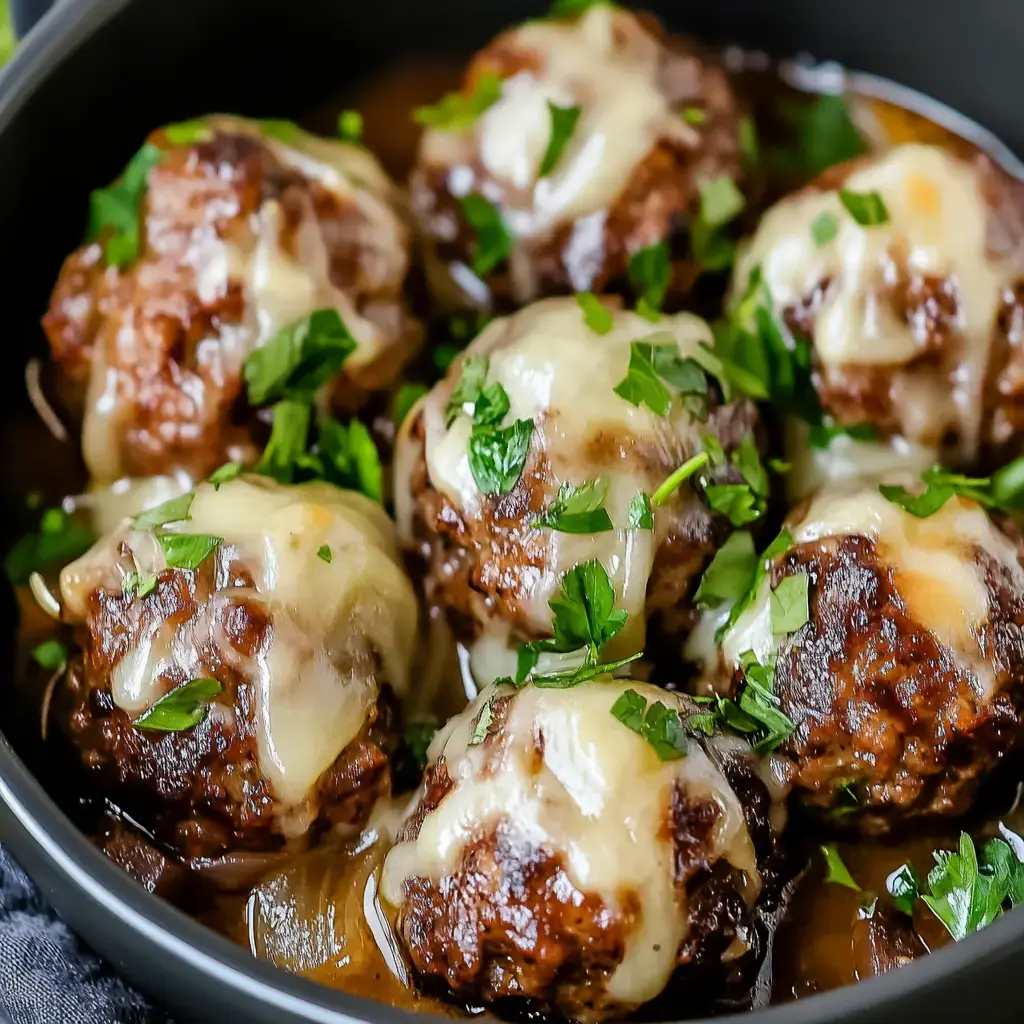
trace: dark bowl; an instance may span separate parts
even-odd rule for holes
[[[5,280],[6,372],[0,379],[7,471],[2,478],[3,528],[8,539],[25,526],[23,492],[51,456],[41,442],[10,427],[26,416],[21,367],[44,347],[38,320],[63,256],[79,242],[87,192],[114,177],[150,127],[216,109],[264,116],[295,116],[396,58],[421,53],[465,55],[505,25],[538,11],[541,5],[509,0],[470,3],[457,0],[374,0],[371,6],[336,0],[65,0],[33,32],[0,80],[0,280]],[[10,699],[0,740],[0,837],[75,929],[137,985],[183,1020],[242,1020],[257,1024],[360,1021],[411,1022],[411,1015],[292,977],[263,963],[146,892],[97,851],[55,804],[39,781],[48,771]],[[950,105],[999,135],[1012,152],[1024,153],[1024,119],[1018,114],[1024,85],[1024,5],[1006,0],[867,0],[836,5],[813,0],[726,0],[689,4],[651,3],[676,28],[785,55],[807,53],[897,81]],[[972,938],[886,976],[759,1014],[761,1024],[809,1022],[962,1021],[971,1013],[987,1022],[1020,1020],[1018,970],[1024,971],[1024,912],[1017,911]],[[13,624],[4,635],[1,656],[13,665]],[[13,600],[5,593],[5,621],[14,624]]]

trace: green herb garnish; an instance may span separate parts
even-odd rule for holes
[[[652,496],[653,505],[661,505],[668,501],[683,483],[706,465],[709,461],[709,455],[705,452],[699,452],[690,458],[672,473],[657,489]]]
[[[483,742],[494,728],[493,695],[483,702],[478,713],[469,742],[470,746],[477,745]]]
[[[355,144],[360,143],[363,137],[364,125],[363,117],[360,111],[351,109],[341,111],[338,121],[338,135],[344,141]]]
[[[483,494],[492,495],[505,494],[512,490],[520,478],[528,456],[534,425],[532,420],[520,419],[505,428],[491,426],[474,428],[468,443],[469,466],[475,482]]]
[[[163,160],[163,151],[148,141],[132,158],[118,182],[107,188],[95,190],[91,193],[87,237],[89,241],[99,240],[103,248],[106,265],[124,269],[137,259],[141,242],[141,203],[146,192],[149,172]]]
[[[13,585],[26,585],[33,573],[55,565],[63,566],[81,555],[95,543],[96,537],[90,529],[72,521],[64,511],[58,508],[47,509],[42,515],[37,533],[24,535],[7,554],[4,564],[6,574]]]
[[[182,731],[194,727],[206,717],[209,701],[221,692],[222,686],[217,680],[209,678],[199,678],[177,687],[158,701],[133,723],[135,727],[168,732]]]
[[[668,245],[663,241],[638,250],[631,255],[628,261],[628,279],[638,299],[637,311],[646,318],[656,320],[661,310],[672,279],[672,269],[671,256]]]
[[[825,862],[826,872],[824,882],[839,885],[855,891],[861,891],[861,887],[856,883],[842,859],[835,845],[822,845],[820,849]]]
[[[745,206],[745,199],[730,176],[722,175],[715,178],[702,180],[698,184],[700,207],[691,229],[691,240],[694,256],[706,270],[715,271],[724,269],[732,263],[736,245],[723,233],[723,229],[738,216]]]
[[[612,531],[614,527],[603,505],[608,487],[602,479],[585,481],[578,486],[567,483],[561,484],[557,496],[550,506],[534,520],[533,525],[571,534],[589,534]]]
[[[1019,458],[1001,468],[991,477],[970,477],[951,472],[938,464],[922,472],[922,481],[926,486],[920,494],[914,494],[899,485],[880,485],[879,489],[883,496],[909,514],[918,518],[926,518],[941,509],[951,497],[956,496],[975,501],[987,508],[1010,512],[1019,511],[1024,493],[1024,458]]]
[[[268,476],[281,483],[294,483],[297,468],[306,452],[313,411],[311,404],[307,401],[286,399],[274,404],[270,439],[255,469],[258,474]]]
[[[330,546],[326,544],[319,546],[317,552],[317,556],[323,561],[329,565],[332,561],[332,552]]]
[[[797,632],[809,622],[808,593],[809,578],[806,572],[786,577],[770,592],[770,609],[772,630],[775,635],[785,635]]]
[[[685,123],[695,127],[704,124],[707,119],[707,112],[702,108],[690,106],[683,109],[681,115]]]
[[[391,418],[396,428],[400,427],[418,401],[430,391],[426,385],[419,383],[407,383],[400,386],[392,401],[391,410]]]
[[[486,276],[507,260],[512,251],[514,238],[498,207],[479,194],[473,194],[460,198],[460,203],[466,223],[476,233],[473,246],[472,271],[480,277]]]
[[[145,511],[132,518],[131,523],[133,529],[141,531],[148,530],[171,523],[190,520],[190,507],[195,496],[193,492],[189,492]]]
[[[549,100],[548,105],[551,121],[551,131],[548,145],[540,165],[540,177],[547,177],[556,166],[574,132],[581,113],[581,106],[560,107]]]
[[[654,526],[653,510],[650,496],[644,492],[638,492],[630,502],[626,527],[628,529],[653,530]]]
[[[223,538],[209,535],[168,532],[158,532],[156,536],[165,557],[168,567],[186,570],[194,570],[223,543]]]
[[[68,650],[60,640],[50,639],[34,647],[32,653],[33,659],[44,669],[51,672],[63,672],[67,665]]]
[[[838,195],[842,204],[858,224],[865,227],[881,225],[889,221],[888,212],[884,201],[878,192],[858,193],[840,189]]]
[[[479,76],[471,93],[455,92],[446,95],[437,105],[418,107],[413,114],[413,120],[422,126],[448,131],[464,131],[472,127],[479,117],[500,99],[503,85],[503,78],[495,72],[485,72]]]
[[[346,359],[356,348],[356,342],[335,309],[321,309],[282,328],[264,344],[251,353],[244,363],[243,371],[249,402],[258,406],[282,398],[311,401],[314,393],[337,373]]]
[[[636,691],[631,689],[623,692],[609,710],[613,717],[646,740],[662,762],[677,760],[687,754],[686,734],[677,712],[659,701],[650,704]]]
[[[214,486],[215,490],[219,490],[220,486],[237,478],[243,470],[242,464],[238,462],[227,462],[216,470],[209,476],[208,481]]]
[[[130,601],[134,599],[143,599],[156,589],[158,582],[158,577],[156,573],[141,573],[136,570],[126,573],[122,583],[122,594],[125,600]]]
[[[599,335],[606,335],[612,330],[614,323],[612,312],[592,293],[588,292],[577,293],[577,302],[583,312],[585,323]]]
[[[811,224],[811,234],[816,246],[822,248],[835,238],[839,230],[839,223],[837,217],[829,211],[823,211],[814,218]]]
[[[369,429],[358,419],[351,420],[347,426],[330,417],[323,417],[319,423],[317,441],[314,453],[304,461],[314,476],[325,479],[337,486],[358,491],[374,501],[383,502],[383,471],[378,450]]]
[[[172,145],[181,146],[190,146],[202,141],[207,141],[213,137],[213,131],[207,123],[200,119],[196,119],[167,125],[163,130],[166,137]]]

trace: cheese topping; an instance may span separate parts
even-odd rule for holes
[[[905,144],[851,172],[842,187],[854,193],[879,192],[889,213],[887,223],[863,228],[841,204],[837,191],[804,191],[784,199],[763,216],[758,230],[735,264],[734,293],[742,294],[752,270],[759,265],[778,310],[802,302],[828,281],[822,301],[813,315],[813,336],[817,356],[826,367],[885,366],[896,368],[921,356],[927,341],[924,325],[901,318],[885,293],[901,270],[948,280],[957,301],[957,326],[961,339],[959,365],[951,384],[955,421],[959,422],[968,454],[976,442],[982,405],[982,392],[993,330],[1004,288],[1014,273],[1009,261],[990,252],[986,240],[993,213],[983,193],[979,169],[936,146]],[[917,421],[906,424],[904,432],[913,440],[927,440],[938,416],[949,422],[950,393],[932,394],[935,385],[904,380],[907,391],[896,403],[908,416],[919,410]],[[824,213],[834,216],[839,229],[834,239],[818,247],[811,224]]]
[[[626,1004],[638,1005],[658,995],[675,967],[678,949],[688,930],[685,894],[674,884],[670,805],[673,788],[679,785],[688,800],[713,799],[721,812],[709,842],[708,860],[724,859],[746,874],[745,898],[752,904],[760,890],[761,880],[741,804],[722,773],[698,742],[691,740],[685,757],[662,763],[647,742],[611,716],[610,707],[627,687],[671,707],[682,707],[680,699],[654,686],[630,682],[603,682],[562,690],[526,688],[515,695],[503,726],[481,745],[469,745],[481,704],[494,694],[509,695],[511,688],[488,689],[436,736],[428,754],[431,763],[443,758],[454,787],[424,820],[416,840],[399,843],[387,854],[381,880],[381,897],[398,908],[405,900],[405,882],[414,876],[439,881],[456,870],[465,847],[503,819],[523,845],[561,859],[570,880],[581,891],[598,895],[612,912],[621,911],[626,893],[639,897],[639,914],[626,940],[625,955],[608,982],[609,995]],[[414,797],[407,814],[413,813],[419,798]]]
[[[547,531],[544,566],[535,579],[525,607],[530,628],[543,632],[551,630],[549,599],[557,593],[560,575],[585,560],[597,558],[608,572],[616,592],[616,605],[630,613],[636,650],[643,644],[643,609],[654,552],[672,524],[667,514],[655,516],[655,531],[625,530],[630,503],[640,490],[651,495],[667,475],[700,447],[699,436],[706,428],[687,413],[677,398],[667,416],[656,415],[646,405],[634,406],[613,391],[627,375],[632,341],[648,340],[656,344],[675,343],[684,357],[712,338],[703,320],[688,314],[664,317],[655,325],[630,312],[614,311],[612,331],[601,336],[589,328],[575,299],[549,299],[532,305],[513,316],[495,321],[470,346],[466,355],[489,357],[488,380],[502,384],[511,404],[502,426],[523,418],[535,422],[530,458],[546,461],[543,485],[547,503],[554,499],[561,483],[579,484],[600,477],[607,485],[605,505],[616,531],[578,535]],[[467,447],[472,428],[470,417],[462,414],[446,429],[444,415],[462,364],[456,364],[449,376],[424,399],[425,454],[430,483],[470,518],[489,515],[470,469]],[[413,543],[410,488],[397,488],[406,492],[396,505],[400,535],[406,543]],[[411,472],[409,417],[398,447],[396,466]]]
[[[894,571],[894,581],[908,615],[958,656],[976,678],[980,694],[989,694],[993,679],[976,638],[991,616],[990,601],[983,568],[977,562],[976,551],[983,551],[1011,573],[1019,586],[1024,587],[1024,575],[1013,543],[993,525],[986,511],[974,502],[954,496],[939,511],[924,519],[912,516],[882,496],[876,486],[855,482],[827,487],[814,498],[802,520],[788,528],[796,544],[812,543],[828,538],[861,535],[874,542],[880,561]],[[766,578],[757,597],[723,640],[723,654],[728,665],[738,665],[743,652],[753,649],[763,663],[772,656],[783,638],[771,635],[770,582]]]
[[[251,232],[233,231],[230,239],[220,236],[211,215],[192,229],[180,261],[182,267],[193,272],[195,293],[202,303],[213,305],[240,284],[245,298],[242,322],[218,325],[217,334],[196,344],[196,361],[215,379],[237,377],[246,358],[285,326],[319,309],[335,308],[358,344],[346,363],[346,372],[356,376],[374,362],[401,331],[397,316],[382,309],[357,309],[355,296],[332,280],[328,246],[311,200],[300,210],[290,209],[288,221],[280,201],[267,198],[248,224]],[[287,144],[263,133],[258,123],[220,114],[204,120],[213,131],[249,135],[259,139],[282,164],[319,183],[359,211],[353,219],[353,242],[364,248],[363,269],[380,291],[400,295],[408,264],[408,233],[394,208],[395,190],[373,157],[364,148],[318,138],[297,129]],[[121,358],[109,362],[101,342],[95,350],[83,426],[83,455],[94,479],[109,483],[122,475],[119,443],[123,427],[118,420]],[[158,296],[166,285],[166,265],[151,267],[143,260],[138,267],[139,287]],[[133,349],[138,325],[129,316],[105,344]],[[187,399],[203,406],[201,379],[194,377]],[[231,209],[217,215],[230,219]]]
[[[223,537],[216,555],[215,588],[202,612],[180,630],[160,618],[115,667],[110,681],[114,703],[136,717],[163,695],[159,677],[175,666],[193,677],[204,674],[199,649],[211,643],[224,663],[254,682],[261,768],[284,806],[300,804],[322,773],[360,730],[384,680],[400,694],[406,690],[418,617],[415,595],[402,569],[389,520],[383,508],[361,495],[318,483],[285,488],[259,477],[243,477],[220,486],[200,485],[191,504],[191,520],[159,529]],[[60,584],[67,618],[74,623],[86,620],[90,595],[99,587],[119,591],[125,571],[155,572],[167,566],[162,549],[153,533],[136,531],[127,522],[63,571]],[[216,606],[241,599],[261,601],[270,620],[270,641],[251,658],[236,650],[211,612]],[[237,559],[253,577],[253,588],[234,587],[228,565]],[[316,555],[324,544],[331,548],[330,564]],[[125,544],[133,558],[120,555]]]
[[[664,48],[631,13],[605,4],[593,6],[574,21],[534,20],[519,27],[504,37],[515,51],[524,54],[527,66],[504,81],[501,98],[479,118],[472,132],[427,131],[419,154],[425,164],[450,168],[448,187],[456,197],[478,190],[466,168],[479,160],[490,179],[483,193],[499,202],[509,228],[518,239],[534,239],[549,233],[558,223],[601,214],[613,205],[634,170],[661,139],[676,140],[686,146],[696,145],[697,135],[670,106],[658,80],[665,58]],[[580,118],[556,166],[545,178],[539,174],[551,134],[549,102],[561,107],[579,106]],[[523,301],[531,297],[524,276]],[[517,258],[512,255],[513,277],[517,277]]]

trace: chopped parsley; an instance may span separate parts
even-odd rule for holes
[[[223,538],[209,535],[169,532],[157,532],[156,537],[164,554],[168,567],[177,569],[194,570],[223,543]]]
[[[646,405],[657,415],[667,415],[671,408],[673,397],[665,382],[673,385],[680,393],[684,406],[692,416],[703,421],[707,419],[707,376],[696,360],[681,356],[675,344],[653,344],[649,341],[636,341],[630,343],[630,358],[626,376],[614,389],[615,393],[634,406]]]
[[[280,483],[291,483],[295,481],[297,470],[305,456],[313,414],[313,407],[308,401],[285,399],[274,404],[270,438],[255,469],[259,474],[271,477]]]
[[[394,395],[391,405],[391,415],[392,421],[396,427],[400,427],[418,401],[429,392],[429,388],[421,383],[415,382],[402,384]]]
[[[473,229],[475,235],[471,268],[478,277],[486,276],[507,260],[512,250],[514,238],[498,207],[479,194],[472,194],[463,197],[459,200],[466,223]]]
[[[739,471],[745,482],[741,484],[707,484],[704,489],[705,498],[710,508],[727,516],[733,525],[742,526],[759,519],[766,511],[769,492],[769,481],[752,432],[748,432],[732,454],[731,460]],[[722,466],[725,461],[725,453],[717,439],[710,435],[702,437],[702,443],[714,466]]]
[[[361,143],[364,129],[364,121],[360,110],[348,109],[341,112],[338,119],[338,135],[344,141],[356,144]]]
[[[926,488],[917,495],[898,485],[880,485],[879,490],[885,498],[912,516],[919,518],[926,518],[938,511],[954,496],[973,500],[987,508],[1010,512],[1020,511],[1024,499],[1024,456],[1007,464],[990,477],[969,477],[951,472],[940,465],[935,465],[923,472],[921,478]]]
[[[589,534],[612,531],[614,527],[607,511],[603,506],[607,490],[606,484],[601,478],[582,482],[579,486],[567,483],[561,484],[556,498],[546,510],[534,520],[533,525],[569,534]]]
[[[421,771],[426,767],[428,750],[439,727],[435,718],[425,717],[424,718],[414,719],[406,725],[403,737],[404,743],[413,761]]]
[[[208,481],[214,486],[215,490],[219,490],[220,486],[238,477],[243,470],[242,464],[238,462],[227,462],[216,470],[209,476]]]
[[[866,227],[881,225],[889,221],[889,216],[884,201],[878,192],[860,193],[840,189],[838,193],[841,203],[859,225]]]
[[[775,635],[785,635],[797,632],[809,622],[808,592],[809,578],[805,572],[785,577],[770,593],[770,609],[772,630]]]
[[[837,217],[829,211],[822,211],[813,220],[810,228],[812,237],[816,246],[821,249],[835,238],[839,230],[839,223]]]
[[[695,127],[704,124],[707,120],[707,113],[703,108],[690,106],[684,108],[681,113],[683,121],[687,124]]]
[[[774,665],[761,665],[752,651],[742,653],[740,666],[744,678],[736,699],[718,698],[718,710],[724,721],[738,731],[752,735],[754,753],[767,754],[774,750],[794,732],[795,724],[779,707],[779,700],[773,693]]]
[[[468,445],[469,465],[474,480],[482,493],[489,495],[505,494],[512,490],[521,477],[528,455],[534,427],[533,420],[519,419],[506,428],[491,426],[475,427],[470,437]]]
[[[316,449],[305,458],[304,463],[315,478],[322,478],[340,487],[358,491],[374,501],[383,502],[383,471],[378,450],[369,429],[358,419],[351,420],[347,426],[332,417],[325,416],[319,422]]]
[[[612,330],[614,323],[613,314],[593,293],[587,292],[577,293],[577,302],[583,313],[585,323],[596,333],[600,335],[608,334]]]
[[[296,142],[299,136],[303,134],[303,130],[293,121],[287,119],[269,118],[259,119],[260,128],[265,135],[285,144],[292,144]]]
[[[329,565],[332,561],[332,552],[330,546],[326,544],[319,546],[317,552],[317,556],[323,561]]]
[[[631,500],[628,513],[626,528],[630,529],[653,530],[654,526],[653,510],[650,496],[644,492],[638,492]]]
[[[57,565],[62,567],[88,550],[97,539],[92,531],[83,525],[72,521],[62,509],[52,508],[43,512],[37,532],[24,535],[7,554],[4,564],[6,574],[13,585],[26,585],[33,573]]]
[[[546,177],[555,168],[574,132],[581,113],[581,106],[560,107],[549,100],[547,105],[550,113],[551,127],[549,142],[540,166],[540,177]]]
[[[41,643],[33,648],[32,655],[33,659],[44,669],[51,672],[63,672],[67,666],[68,651],[63,643],[55,639],[51,639]]]
[[[250,404],[259,405],[285,398],[311,401],[316,390],[328,382],[341,367],[345,360],[356,348],[356,342],[335,309],[320,309],[282,328],[264,344],[251,353],[244,363],[243,372]]]
[[[607,0],[554,0],[548,14],[548,18],[565,18],[574,17],[582,14],[593,7],[602,5],[615,6]]]
[[[489,363],[487,357],[471,356],[464,361],[460,375],[454,386],[446,411],[446,426],[450,426],[460,413],[466,412],[471,418],[475,418],[476,404],[481,397],[487,376]],[[492,409],[497,396],[493,392],[488,404]]]
[[[103,249],[106,265],[124,269],[137,259],[141,242],[141,203],[146,192],[149,172],[163,160],[163,151],[147,141],[131,159],[118,182],[106,188],[91,192],[87,236],[88,241],[99,240]]]
[[[795,151],[787,162],[794,165],[794,169],[807,175],[816,176],[828,168],[864,153],[867,147],[851,118],[844,97],[835,94],[818,96],[810,103],[788,105],[781,112],[795,132]]]
[[[721,175],[715,178],[702,180],[698,184],[700,207],[691,229],[691,241],[694,257],[707,271],[725,270],[732,263],[735,251],[735,243],[725,235],[723,229],[738,216],[745,206],[745,199],[729,175]]]
[[[737,123],[738,135],[738,143],[740,154],[746,165],[753,166],[758,163],[760,147],[757,130],[754,120],[748,115],[740,118]]]
[[[853,424],[844,426],[836,424],[828,418],[823,418],[821,422],[815,425],[811,426],[808,440],[811,447],[817,449],[827,449],[837,437],[848,437],[852,442],[865,443],[876,441],[879,436],[877,428],[873,424],[867,423]]]
[[[213,131],[206,122],[200,119],[196,119],[167,125],[163,129],[164,134],[169,142],[176,146],[190,146],[213,137]]]
[[[652,496],[653,505],[661,505],[668,501],[683,483],[704,467],[709,461],[709,456],[707,452],[699,452],[690,458],[679,467],[659,486]]]
[[[137,570],[126,573],[122,582],[122,593],[125,600],[143,599],[156,589],[158,582],[158,577],[156,573],[141,573]]]
[[[448,131],[465,131],[472,127],[476,120],[500,99],[503,85],[503,78],[498,73],[487,71],[478,77],[471,92],[452,92],[435,105],[419,107],[413,112],[413,120],[422,126]]]
[[[168,732],[182,731],[194,727],[206,717],[209,702],[222,691],[221,683],[211,678],[198,678],[175,688],[154,704],[133,723],[135,727]]]
[[[660,761],[665,762],[681,758],[687,754],[687,739],[678,712],[659,701],[648,704],[644,697],[635,690],[630,689],[623,692],[610,708],[611,715],[632,731],[643,737],[654,750]]]
[[[824,845],[820,848],[825,864],[825,882],[842,886],[855,891],[861,891],[861,888],[854,879],[842,859],[835,845]]]
[[[495,722],[495,718],[493,710],[493,695],[485,700],[481,706],[469,741],[470,746],[477,745],[483,742],[493,729]]]
[[[672,265],[670,252],[667,243],[659,242],[636,251],[629,257],[627,270],[630,284],[637,296],[637,312],[648,319],[657,320],[661,310],[672,279]]]
[[[938,850],[933,853],[935,864],[924,883],[910,865],[904,865],[887,878],[887,887],[900,909],[911,913],[916,898],[920,898],[957,942],[990,924],[1011,908],[1024,901],[1024,865],[1015,851],[1021,844],[1020,838],[1000,824],[1004,838],[995,838],[986,843],[979,854],[971,837],[962,832],[957,851]]]
[[[195,495],[192,491],[144,511],[132,518],[131,523],[133,529],[141,531],[176,522],[188,521],[190,517],[190,508]]]

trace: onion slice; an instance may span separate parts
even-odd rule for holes
[[[54,595],[39,572],[33,572],[29,578],[29,589],[38,606],[49,616],[56,621],[61,621],[61,606],[59,601]]]
[[[41,359],[35,358],[28,361],[25,371],[25,382],[29,398],[38,416],[54,437],[61,442],[66,442],[69,436],[67,430],[46,398],[41,385]]]

